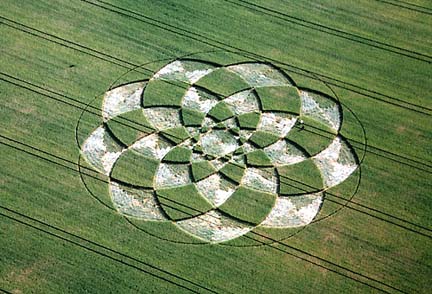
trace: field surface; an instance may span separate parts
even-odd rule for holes
[[[57,0],[23,1],[2,0],[0,6],[0,291],[11,293],[382,293],[430,293],[432,266],[432,2],[424,0],[298,1],[213,0],[209,1]],[[214,244],[197,239],[171,224],[128,218],[114,209],[106,186],[107,177],[94,169],[84,160],[80,149],[91,132],[102,123],[102,95],[110,88],[132,82],[148,80],[164,65],[186,56],[226,64],[245,62],[262,62],[274,64],[300,86],[323,92],[338,100],[344,115],[341,132],[357,155],[359,168],[343,183],[327,190],[321,209],[312,223],[299,229],[257,229],[237,239]],[[155,191],[170,218],[176,219],[210,210],[212,205],[201,198],[191,184],[179,190],[161,189]],[[244,188],[220,207],[225,214],[238,213],[244,220],[260,223],[275,200],[269,193],[251,193]],[[149,159],[140,165],[140,157],[132,152],[116,163],[112,176],[122,175],[125,181],[151,187],[146,175],[158,165]],[[332,134],[326,127],[305,119],[305,129],[286,137],[311,153],[330,143],[324,134]],[[106,124],[126,145],[153,127],[137,113],[130,113],[123,118],[138,127],[111,121]],[[144,103],[174,105],[184,92],[181,84],[169,92],[162,82],[149,82]],[[228,75],[222,68],[196,83],[224,95],[245,89],[243,83],[232,78],[223,83],[223,75]],[[285,177],[310,188],[323,182],[314,167],[306,161],[291,169],[279,170]],[[296,103],[271,102],[286,94],[280,89],[256,91],[270,98],[261,106],[272,111],[283,109],[290,113],[299,107]],[[226,104],[221,103],[209,113],[219,129],[227,128],[222,121],[235,115]],[[190,160],[191,152],[180,148],[166,155],[164,161],[182,164]],[[210,164],[192,164],[193,178],[202,180],[215,170]],[[265,170],[269,161],[267,155],[257,151],[245,160]],[[261,148],[275,142],[275,138],[264,132],[250,139]],[[229,166],[223,171],[231,184],[240,181],[238,166]],[[184,136],[184,129],[176,128],[161,134],[173,142]],[[258,119],[252,115],[240,117],[240,126],[255,129]],[[201,117],[190,109],[182,118],[194,126]],[[280,192],[298,194],[299,190],[289,183],[280,182]],[[184,193],[192,196],[186,200],[181,198]]]

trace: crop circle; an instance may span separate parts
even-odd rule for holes
[[[235,239],[257,228],[291,228],[302,227],[312,222],[320,210],[324,192],[346,180],[358,168],[357,157],[344,137],[340,134],[342,109],[336,100],[319,92],[299,89],[287,75],[272,64],[257,62],[245,62],[221,66],[194,59],[178,59],[165,65],[148,80],[129,83],[112,89],[105,93],[102,108],[103,123],[90,134],[81,147],[81,152],[86,161],[95,169],[109,177],[109,187],[112,203],[118,212],[128,217],[157,222],[168,222],[202,241],[216,243]],[[320,130],[325,134],[318,138],[311,135],[310,129]]]

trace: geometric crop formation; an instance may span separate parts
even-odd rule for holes
[[[118,212],[126,216],[150,221],[169,222],[195,237],[213,243],[228,241],[243,235],[257,227],[288,228],[306,226],[316,217],[323,201],[323,192],[347,179],[358,167],[356,156],[344,138],[339,133],[341,126],[341,108],[338,102],[325,94],[298,89],[288,75],[269,63],[251,62],[220,66],[192,59],[179,59],[164,66],[148,80],[128,84],[112,89],[105,94],[102,108],[103,124],[91,133],[82,146],[82,155],[93,168],[109,177],[109,189],[112,201]],[[305,125],[312,129],[325,130],[325,135],[318,139],[304,129]]]

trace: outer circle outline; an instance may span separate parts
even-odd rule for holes
[[[195,58],[188,58],[188,56],[193,56],[199,54],[205,54],[224,51],[222,50],[207,51],[191,53],[179,57],[171,58],[166,58],[142,64],[130,69],[112,82],[107,90],[101,94],[95,96],[83,109],[78,119],[75,130],[75,140],[80,150],[81,148],[79,137],[79,131],[82,119],[85,113],[91,105],[107,91],[131,83],[141,81],[147,81],[150,79],[144,79],[132,81],[117,85],[116,82],[129,73],[138,69],[146,65],[164,61],[168,61],[168,63],[163,65],[162,68],[168,64],[177,60],[187,60],[201,62],[223,67],[243,63],[253,63],[258,62],[270,65],[275,68],[296,87],[301,90],[306,90],[317,93],[338,102],[338,107],[340,111],[341,121],[338,131],[338,135],[342,137],[348,145],[358,164],[359,175],[357,183],[353,193],[350,197],[344,200],[345,204],[340,204],[341,206],[329,214],[314,219],[307,225],[300,228],[295,232],[288,236],[275,240],[268,236],[264,238],[269,238],[272,242],[256,245],[237,245],[228,243],[241,237],[231,240],[220,242],[189,242],[167,239],[149,232],[140,227],[132,222],[133,217],[121,215],[127,222],[137,229],[149,235],[158,239],[174,243],[186,245],[218,245],[234,247],[258,247],[281,242],[290,238],[300,233],[310,225],[317,223],[334,215],[346,207],[350,201],[354,198],[358,191],[361,183],[361,167],[367,151],[367,139],[365,130],[362,123],[354,112],[342,102],[331,86],[317,77],[315,79],[323,83],[333,93],[334,97],[316,90],[300,87],[295,82],[284,70],[272,63],[255,60],[235,63],[224,65]],[[353,146],[347,138],[339,133],[341,131],[343,122],[343,109],[347,109],[355,118],[362,129],[364,142],[363,154],[360,159],[356,152],[354,152]],[[89,194],[108,209],[116,212],[116,210],[105,203],[95,195],[87,185],[82,172],[82,164],[81,166],[82,155],[79,154],[77,165],[81,180],[85,188]],[[323,190],[323,201],[320,207],[323,205],[327,193]],[[245,236],[252,233],[256,226],[252,230],[244,235]],[[189,236],[201,241],[199,238],[189,234]],[[245,57],[249,59],[254,59],[252,58]]]

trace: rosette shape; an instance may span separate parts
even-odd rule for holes
[[[206,242],[223,242],[242,236],[256,227],[283,228],[300,227],[309,224],[319,212],[325,190],[341,183],[357,168],[356,157],[346,141],[339,133],[341,125],[341,108],[337,101],[319,92],[299,89],[285,73],[268,63],[250,62],[221,66],[192,59],[180,59],[165,65],[148,80],[130,83],[112,89],[105,94],[102,108],[103,124],[93,131],[82,146],[82,153],[87,162],[95,169],[109,176],[109,189],[112,201],[119,213],[142,220],[171,222],[180,229]],[[317,137],[317,129],[322,135]]]

